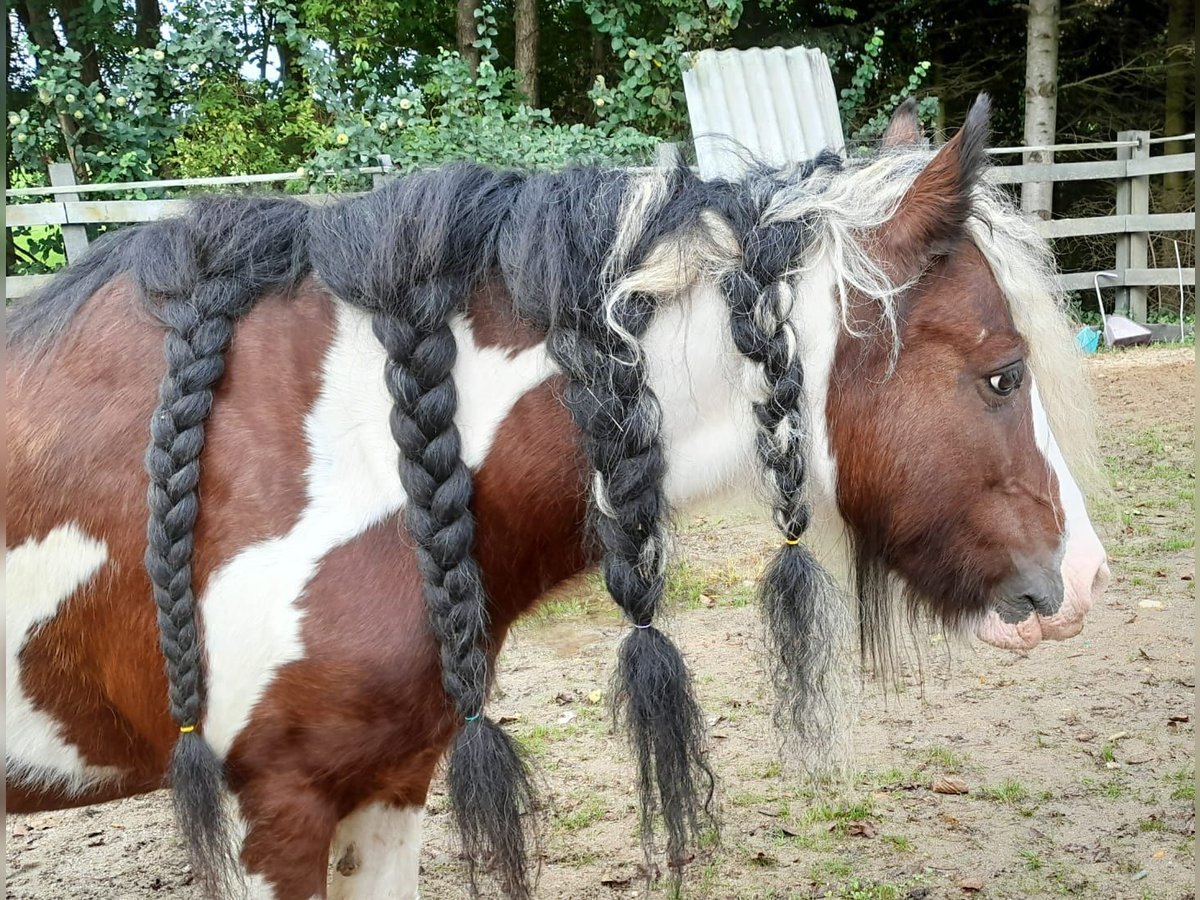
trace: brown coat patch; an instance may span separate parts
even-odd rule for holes
[[[129,285],[118,281],[87,301],[66,333],[44,357],[31,361],[17,357],[6,373],[10,446],[8,546],[43,537],[56,526],[72,521],[108,545],[109,561],[95,579],[26,643],[21,655],[21,681],[32,702],[62,723],[64,735],[92,766],[115,766],[129,773],[120,794],[158,789],[176,731],[166,710],[166,683],[148,577],[144,571],[146,478],[142,461],[163,364],[161,327],[144,311]],[[208,430],[200,491],[203,501],[198,525],[194,583],[199,594],[211,570],[250,542],[287,532],[303,507],[307,455],[302,437],[304,416],[318,394],[321,361],[332,333],[332,303],[310,286],[293,298],[267,297],[238,325]],[[63,798],[9,790],[9,810],[61,805]],[[103,796],[75,797],[74,803],[96,802]]]

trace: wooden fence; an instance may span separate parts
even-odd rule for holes
[[[1194,134],[1152,139],[1147,131],[1120,132],[1115,141],[1033,148],[997,148],[991,152],[998,155],[1043,150],[1066,152],[1115,150],[1115,160],[996,166],[989,170],[989,179],[1001,184],[1054,181],[1104,180],[1116,183],[1113,215],[1048,220],[1037,223],[1042,234],[1050,239],[1116,234],[1116,252],[1112,271],[1066,273],[1060,277],[1065,290],[1092,290],[1096,277],[1105,277],[1105,286],[1117,289],[1117,309],[1145,322],[1148,286],[1182,284],[1195,288],[1195,268],[1148,267],[1150,234],[1195,230],[1195,212],[1151,213],[1149,179],[1169,173],[1195,171]],[[55,198],[46,202],[6,204],[6,227],[62,226],[68,262],[86,252],[88,224],[147,222],[179,214],[189,201],[182,199],[150,200],[83,200],[80,195],[142,190],[277,183],[306,178],[304,171],[275,174],[153,181],[103,185],[76,185],[71,167],[61,162],[50,167],[51,187],[6,190],[6,199],[43,196]],[[33,292],[51,276],[6,276],[6,298],[17,299]],[[1151,147],[1168,141],[1193,144],[1193,152],[1151,156]],[[371,174],[377,182],[391,175],[391,160],[382,156],[380,166],[358,169],[357,174]],[[332,194],[295,195],[306,202],[324,203],[345,195]]]

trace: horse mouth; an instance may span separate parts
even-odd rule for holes
[[[1035,615],[1048,618],[1056,614],[1062,606],[1064,597],[1063,579],[1059,571],[1048,569],[1038,569],[1027,573],[1021,573],[1005,582],[996,593],[992,606],[1002,621],[1007,624],[1016,625]]]

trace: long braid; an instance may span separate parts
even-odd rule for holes
[[[239,879],[235,850],[222,800],[224,767],[200,732],[204,701],[203,667],[192,567],[195,527],[199,513],[200,460],[215,387],[225,370],[224,355],[232,339],[235,322],[267,288],[288,289],[306,272],[303,234],[307,211],[298,202],[283,200],[249,201],[226,198],[198,202],[188,217],[152,228],[141,236],[144,263],[132,273],[166,329],[164,344],[166,370],[159,387],[159,402],[150,421],[151,440],[144,459],[149,477],[147,547],[144,559],[156,605],[161,648],[167,670],[169,711],[180,732],[168,767],[176,815],[198,880],[213,894],[222,895]]]
[[[628,242],[634,248],[613,272],[612,252],[631,197],[629,176],[619,172],[574,172],[574,178],[545,176],[531,182],[514,229],[520,239],[509,250],[506,269],[522,312],[535,319],[548,318],[548,351],[567,377],[564,400],[583,436],[583,446],[593,472],[593,527],[604,549],[602,567],[608,589],[633,626],[621,644],[614,680],[614,717],[625,725],[638,768],[641,807],[640,832],[648,862],[654,851],[654,819],[663,816],[668,864],[677,876],[689,844],[715,823],[709,813],[715,780],[704,756],[705,722],[693,690],[691,675],[675,644],[652,624],[661,606],[665,583],[666,462],[662,437],[662,413],[648,381],[640,340],[655,313],[656,299],[637,292],[609,304],[606,288],[634,266],[654,242],[647,240]],[[554,253],[569,247],[571,266],[556,266]]]
[[[150,513],[145,561],[157,607],[161,649],[166,661],[170,715],[182,731],[172,754],[171,772],[177,816],[181,822],[200,811],[201,820],[216,823],[215,827],[185,830],[191,858],[206,861],[201,870],[222,885],[228,876],[230,844],[218,798],[223,779],[220,763],[197,730],[203,703],[202,669],[192,582],[193,531],[198,514],[199,458],[204,443],[205,421],[212,409],[213,387],[224,372],[224,353],[232,336],[232,320],[227,316],[202,317],[187,300],[166,302],[160,312],[169,329],[163,342],[168,369],[160,385],[159,404],[151,419],[151,441],[144,460],[150,479],[147,496]],[[204,289],[221,289],[210,282]]]
[[[398,473],[406,494],[404,521],[415,542],[430,626],[439,648],[442,684],[456,719],[457,733],[450,750],[447,773],[448,796],[467,861],[471,893],[477,892],[480,868],[486,868],[509,898],[527,898],[531,891],[527,857],[536,804],[530,770],[516,742],[484,714],[490,675],[491,642],[486,591],[474,552],[473,477],[462,456],[462,439],[454,420],[459,402],[453,374],[457,348],[450,318],[464,309],[473,286],[495,265],[495,240],[520,177],[472,166],[454,166],[403,180],[324,214],[317,222],[321,237],[312,241],[316,267],[338,296],[371,312],[374,332],[386,352],[385,383],[393,402],[388,424],[399,451]]]
[[[374,331],[387,353],[385,380],[393,401],[389,424],[400,453],[399,473],[407,495],[405,522],[415,541],[431,626],[440,648],[442,685],[463,723],[450,751],[447,778],[449,799],[468,864],[468,876],[474,893],[479,866],[486,860],[507,897],[529,897],[526,831],[522,824],[535,805],[529,769],[514,740],[483,713],[489,679],[487,650],[490,641],[486,598],[481,573],[473,554],[475,525],[471,510],[473,478],[461,455],[461,438],[454,421],[458,396],[452,376],[457,346],[448,321],[449,312],[467,297],[467,287],[454,279],[433,279],[415,290],[411,301],[422,310],[444,309],[440,324],[424,330],[404,316],[380,311],[373,316]]]
[[[843,732],[836,668],[844,623],[841,600],[832,579],[800,541],[810,525],[811,509],[807,495],[807,452],[810,435],[805,402],[804,375],[798,336],[792,318],[791,295],[783,279],[810,241],[809,225],[803,220],[763,224],[753,179],[731,217],[741,232],[742,265],[721,277],[730,310],[732,339],[740,353],[761,368],[761,394],[753,401],[757,454],[771,491],[773,518],[784,542],[768,564],[760,583],[760,601],[771,649],[772,675],[778,696],[777,722],[786,734],[794,735],[819,769],[829,763]]]

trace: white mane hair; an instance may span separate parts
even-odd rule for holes
[[[864,159],[848,159],[839,167],[794,165],[760,176],[749,188],[764,192],[761,225],[804,220],[811,229],[811,240],[789,276],[802,291],[805,274],[823,264],[831,265],[844,328],[857,335],[849,315],[850,298],[856,293],[877,303],[882,329],[893,337],[893,354],[900,350],[896,303],[913,281],[896,284],[872,255],[868,235],[896,215],[906,193],[937,151],[906,146],[885,149]],[[1029,363],[1055,436],[1077,480],[1096,489],[1102,485],[1097,462],[1092,394],[1058,281],[1053,250],[1001,189],[985,180],[975,187],[966,234],[986,259],[1029,351]],[[714,279],[741,264],[741,252],[735,232],[713,211],[700,214],[702,234],[675,234],[660,242],[641,265],[610,286],[607,301],[611,308],[635,292],[680,296],[700,279]],[[622,251],[633,245],[648,220],[668,198],[667,172],[659,168],[638,175],[623,204],[616,246]]]

